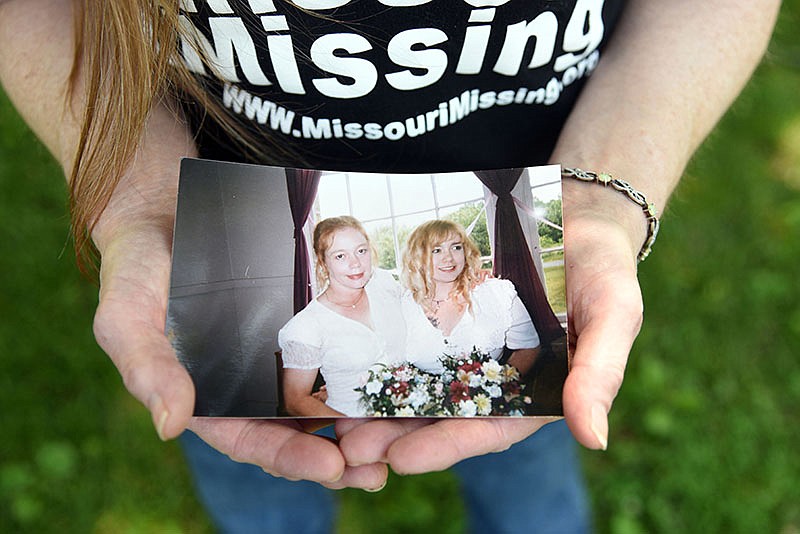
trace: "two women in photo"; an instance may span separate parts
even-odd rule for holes
[[[357,392],[370,368],[377,364],[394,365],[405,361],[422,370],[434,374],[442,371],[442,357],[469,354],[473,349],[497,359],[502,359],[507,348],[511,353],[507,361],[523,375],[531,369],[538,351],[539,337],[510,280],[484,279],[480,271],[480,253],[460,224],[444,220],[429,221],[416,228],[408,238],[401,275],[402,286],[387,272],[376,267],[374,249],[363,226],[353,217],[336,217],[323,220],[314,229],[313,244],[319,295],[280,330],[278,338],[283,360],[283,395],[287,411],[294,416],[362,416],[366,414]],[[326,383],[325,395],[315,395],[312,390],[319,370]]]

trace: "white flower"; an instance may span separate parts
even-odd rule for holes
[[[492,359],[492,360],[483,363],[482,368],[484,375],[486,379],[495,382],[501,381],[502,365],[497,362],[498,361]]]
[[[486,385],[485,389],[486,393],[492,398],[498,398],[502,396],[502,390],[500,386],[496,384]]]
[[[464,417],[474,417],[477,412],[477,407],[475,403],[471,400],[465,400],[459,402],[458,407],[458,411],[456,415]]]
[[[408,403],[416,409],[420,408],[422,406],[427,403],[430,399],[428,392],[421,388],[415,388],[412,392],[408,397]]]
[[[370,380],[366,385],[366,395],[376,395],[380,393],[382,389],[383,385],[381,381],[377,380]]]
[[[412,417],[416,414],[415,413],[414,409],[409,406],[404,406],[397,411],[396,415],[399,416],[408,417]]]
[[[490,399],[486,395],[482,394],[478,394],[473,399],[475,403],[477,408],[477,412],[481,415],[485,416],[490,414],[492,409],[492,404]]]
[[[482,375],[478,374],[470,374],[469,385],[471,387],[476,388],[482,386],[484,382],[484,378]]]

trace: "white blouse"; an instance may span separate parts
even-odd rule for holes
[[[444,369],[439,359],[447,356],[454,357],[471,352],[474,347],[496,359],[501,357],[504,345],[513,350],[538,347],[540,342],[539,337],[527,311],[518,296],[512,282],[499,279],[488,279],[471,291],[472,311],[466,309],[448,337],[430,323],[421,307],[414,301],[410,291],[406,291],[402,298],[402,309],[408,330],[406,343],[408,360],[423,370],[434,373],[441,373]]]
[[[314,299],[278,332],[278,343],[281,348],[284,368],[319,369],[326,383],[328,396],[326,405],[349,416],[363,416],[365,411],[359,405],[359,394],[354,389],[363,385],[367,370],[375,363],[393,363],[402,361],[405,342],[406,328],[399,306],[401,290],[398,284],[388,272],[376,269],[366,287],[367,297],[369,301],[372,328],[335,312]]]

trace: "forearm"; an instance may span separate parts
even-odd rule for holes
[[[539,354],[539,347],[531,349],[518,349],[513,351],[508,360],[508,363],[517,369],[521,376],[525,376],[533,367]]]
[[[629,3],[619,27],[564,128],[552,158],[556,163],[611,173],[630,182],[661,210],[680,177],[690,157],[740,91],[757,64],[767,44],[779,5],[776,0],[749,2],[739,0],[689,1],[636,0]],[[597,206],[597,188],[565,181],[570,207],[574,210],[586,205]],[[627,200],[609,190],[607,199],[619,196],[620,202],[610,201],[636,232],[638,246],[643,241],[645,230],[643,216],[635,209],[621,210]]]
[[[288,413],[293,416],[305,417],[339,417],[345,415],[336,410],[310,395],[285,395],[286,407]]]
[[[72,68],[74,43],[72,2],[68,0],[8,0],[0,4],[0,79],[8,95],[28,124],[69,174],[79,142],[83,110],[86,106],[82,83],[81,68],[77,70],[74,91],[68,91]],[[93,237],[101,252],[112,238],[141,224],[162,226],[166,234],[171,235],[180,157],[197,155],[188,127],[180,121],[167,101],[154,107],[151,111],[137,151],[94,230]]]
[[[0,3],[0,83],[22,117],[59,162],[66,168],[70,163],[77,145],[80,126],[80,115],[68,106],[68,89],[70,73],[72,68],[74,44],[72,2],[68,0],[7,0]]]

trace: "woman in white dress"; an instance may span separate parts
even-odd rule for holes
[[[367,234],[360,222],[353,217],[344,216],[326,219],[315,225],[313,244],[316,262],[315,272],[321,293],[279,331],[278,341],[282,351],[284,400],[287,411],[293,416],[364,416],[356,388],[360,386],[367,370],[375,363],[392,363],[401,359],[405,338],[405,325],[399,308],[400,288],[389,273],[372,267],[375,256]],[[327,396],[325,402],[311,394],[318,370],[326,382]]]
[[[443,369],[440,358],[447,356],[457,357],[476,349],[496,359],[501,357],[506,346],[513,351],[507,362],[517,368],[523,376],[532,368],[539,350],[539,338],[528,313],[519,298],[511,281],[490,278],[480,281],[480,251],[459,224],[444,220],[432,220],[416,228],[409,238],[404,255],[402,277],[407,289],[402,298],[402,311],[407,324],[407,358],[418,367],[433,373],[440,373]]]

